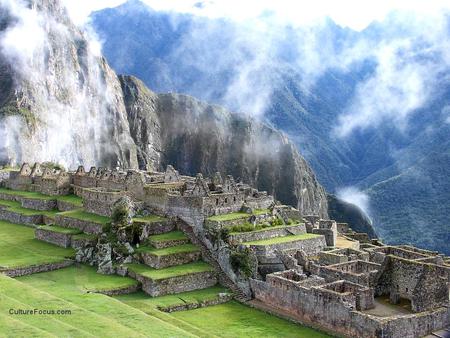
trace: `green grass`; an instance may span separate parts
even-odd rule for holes
[[[143,292],[139,292],[126,295],[115,296],[115,298],[144,312],[151,311],[160,307],[165,307],[178,305],[182,305],[187,303],[191,303],[195,304],[203,301],[215,299],[217,298],[219,293],[230,293],[229,289],[219,286],[215,286],[209,288],[198,290],[180,293],[172,295],[168,295],[157,297],[151,297]]]
[[[21,203],[16,201],[0,200],[0,205],[6,207],[7,210],[27,216],[41,215],[45,215],[52,218],[59,212],[58,210],[54,210],[44,211],[29,209],[21,207]]]
[[[77,240],[93,240],[97,238],[97,236],[93,234],[79,233],[81,234],[77,234],[73,236],[72,235],[72,239]]]
[[[255,209],[253,213],[255,215],[261,215],[268,214],[270,212],[269,209]]]
[[[180,245],[161,249],[157,249],[152,247],[141,247],[136,250],[138,252],[144,252],[152,254],[158,256],[164,256],[173,254],[186,253],[198,252],[199,248],[196,246],[192,244],[182,244],[184,245]]]
[[[263,228],[255,228],[254,230],[248,231],[233,231],[229,233],[230,235],[243,233],[248,232],[261,232],[269,230],[281,229],[284,228],[289,227],[289,225],[281,225],[279,226],[270,226]],[[233,226],[232,229],[234,228]]]
[[[231,213],[219,215],[212,216],[208,218],[208,220],[213,221],[228,221],[246,218],[250,217],[252,215],[242,212],[238,212],[234,213]]]
[[[67,234],[76,235],[81,233],[81,231],[77,229],[70,228],[66,228],[54,225],[42,225],[44,226],[40,226],[38,229],[46,230],[63,234]]]
[[[156,235],[149,236],[148,239],[153,241],[162,242],[176,240],[180,240],[187,239],[186,235],[181,231],[173,231],[167,233]]]
[[[61,201],[68,203],[69,203],[75,206],[81,207],[83,206],[82,202],[82,198],[78,196],[74,195],[64,195],[60,196],[57,196],[56,200]]]
[[[149,223],[154,222],[158,222],[167,220],[166,218],[156,215],[150,215],[146,216],[133,218],[133,221],[136,222]]]
[[[11,195],[24,197],[32,199],[52,200],[56,200],[56,196],[50,196],[42,194],[38,192],[21,191],[8,189],[6,188],[0,188],[0,193]]]
[[[92,222],[100,224],[105,225],[110,222],[110,218],[103,216],[91,213],[89,213],[81,209],[77,209],[75,210],[67,211],[59,213],[57,214],[66,217]]]
[[[233,301],[227,303],[214,306],[187,311],[176,312],[172,313],[172,316],[209,332],[220,337],[228,337],[232,338],[239,337],[256,337],[311,338],[330,337],[324,334],[307,327],[302,326],[270,315],[266,313]]]
[[[157,318],[146,314],[115,299],[104,295],[86,292],[93,290],[110,290],[131,285],[134,281],[124,277],[96,274],[93,268],[83,266],[79,268],[73,267],[50,272],[21,277],[16,280],[2,276],[0,276],[0,289],[5,292],[0,293],[0,314],[8,314],[9,308],[20,309],[64,309],[71,310],[71,314],[64,316],[53,315],[39,316],[8,316],[8,320],[19,320],[22,326],[27,325],[35,330],[41,330],[58,337],[193,337],[190,333]],[[8,328],[0,327],[0,336],[11,336]],[[21,332],[18,336],[27,336]]]
[[[322,235],[313,234],[305,233],[307,234],[295,235],[281,237],[277,237],[269,239],[256,241],[246,242],[242,244],[246,245],[268,245],[277,244],[295,241],[300,240],[306,240],[319,237]]]
[[[74,257],[75,253],[73,249],[67,248],[63,248],[44,242],[38,240],[34,238],[34,229],[32,228],[3,221],[0,221],[0,266],[7,268],[27,267],[28,266],[59,262],[68,257]]]
[[[214,269],[208,264],[204,262],[196,262],[160,269],[156,269],[149,267],[145,265],[137,264],[128,264],[126,265],[130,270],[143,276],[149,278],[153,280],[159,280],[196,273],[210,271],[214,271]]]

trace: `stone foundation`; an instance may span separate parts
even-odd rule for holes
[[[153,297],[190,291],[207,288],[213,286],[218,282],[214,272],[201,272],[159,280],[153,280],[129,270],[128,273],[131,277],[139,281],[142,285],[142,290],[146,293]]]
[[[55,220],[57,225],[68,228],[77,229],[85,233],[97,235],[102,233],[103,225],[98,223],[93,222],[59,215],[56,215]]]
[[[186,252],[167,255],[162,256],[158,256],[147,252],[140,253],[140,256],[143,263],[153,268],[160,269],[168,267],[180,265],[189,263],[197,261],[201,258],[201,251],[195,252]]]
[[[13,278],[43,272],[51,271],[61,269],[69,266],[74,264],[74,261],[70,260],[65,260],[61,262],[44,264],[31,266],[17,268],[5,269],[0,269],[0,273],[2,273],[8,276]]]
[[[3,220],[8,221],[12,223],[18,224],[22,224],[32,226],[39,224],[44,224],[43,217],[42,215],[31,215],[29,216],[5,209],[0,209],[0,219]]]
[[[302,234],[306,233],[306,228],[304,224],[293,226],[287,226],[283,228],[271,229],[269,228],[252,232],[232,233],[229,236],[229,242],[238,243],[246,242],[255,241],[279,237],[287,236],[294,233],[297,234]]]
[[[35,237],[36,239],[62,247],[67,248],[71,246],[71,240],[72,234],[66,234],[49,230],[45,229],[41,229],[39,228],[35,230]]]
[[[223,295],[219,294],[217,298],[213,299],[205,300],[200,302],[194,303],[189,303],[179,304],[167,306],[158,306],[158,310],[165,312],[172,313],[170,312],[185,311],[200,308],[217,305],[225,303],[232,300],[233,299],[233,295],[228,293]]]
[[[48,199],[50,200],[42,199],[35,199],[22,197],[20,198],[22,207],[24,208],[42,211],[46,211],[53,210],[57,208],[57,204],[56,200],[54,200]]]

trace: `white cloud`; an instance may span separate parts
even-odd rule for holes
[[[358,30],[364,29],[369,23],[375,20],[381,20],[390,12],[394,10],[412,11],[423,15],[438,12],[444,8],[450,8],[450,1],[442,0],[400,0],[396,1],[386,0],[373,1],[369,0],[364,1],[358,0],[343,0],[339,1],[331,0],[301,1],[283,0],[274,1],[270,0],[205,0],[142,0],[156,10],[170,10],[180,12],[187,12],[210,17],[226,17],[238,20],[244,20],[270,14],[282,22],[297,25],[311,23],[326,16],[330,17],[338,24]],[[69,9],[72,16],[77,22],[83,22],[91,11],[107,7],[113,7],[125,2],[124,0],[62,0]]]
[[[338,198],[346,202],[356,205],[368,215],[370,215],[370,203],[369,196],[365,193],[361,191],[354,187],[346,187],[338,190],[337,193]]]

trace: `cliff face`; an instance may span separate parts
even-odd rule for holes
[[[162,169],[168,164],[174,165],[181,173],[194,175],[199,172],[210,175],[217,171],[234,176],[272,194],[282,202],[296,206],[305,213],[327,215],[327,202],[324,190],[307,164],[287,138],[273,128],[240,115],[230,113],[219,107],[206,104],[188,96],[172,94],[155,94],[137,79],[125,76],[118,78],[101,55],[95,51],[95,47],[70,21],[59,1],[31,0],[24,5],[14,0],[1,0],[0,5],[0,134],[3,140],[0,151],[2,163],[13,163],[43,161],[56,161],[72,168],[79,164],[113,167],[117,166],[146,169]],[[26,38],[32,33],[33,39]]]
[[[273,195],[282,202],[296,206],[304,213],[314,213],[325,217],[327,213],[327,204],[325,191],[317,181],[313,172],[290,141],[279,132],[268,126],[241,115],[231,113],[220,107],[207,104],[186,95],[172,94],[156,94],[147,89],[143,83],[135,78],[121,75],[120,80],[122,84],[131,132],[138,149],[139,162],[141,167],[161,168],[168,164],[172,164],[184,174],[194,175],[199,172],[210,175],[217,171],[225,174],[229,174]]]
[[[59,161],[68,166],[73,166],[81,162],[88,166],[99,163],[111,166],[118,165],[136,167],[136,147],[130,135],[120,86],[117,77],[94,47],[70,21],[64,9],[58,1],[32,0],[24,2],[5,0],[0,3],[0,76],[2,93],[0,97],[3,140],[2,161],[16,163],[24,161]]]

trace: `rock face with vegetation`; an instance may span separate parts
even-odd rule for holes
[[[377,236],[370,220],[366,214],[358,207],[350,203],[341,200],[334,195],[327,195],[328,203],[328,209],[329,217],[339,222],[348,223],[349,225],[354,231],[368,234],[370,238],[376,238]]]
[[[194,175],[199,172],[211,176],[218,171],[224,174],[232,175],[262,190],[267,191],[283,202],[296,206],[303,212],[317,214],[324,216],[328,213],[325,191],[318,182],[313,172],[291,142],[277,130],[242,115],[231,113],[218,106],[210,105],[185,95],[173,94],[154,94],[138,79],[128,76],[120,76],[131,133],[138,149],[140,167],[163,168],[168,164],[175,165],[183,174]]]
[[[1,153],[3,163],[46,161],[57,161],[69,168],[77,164],[159,170],[169,164],[175,165],[181,173],[194,175],[198,172],[210,175],[217,171],[231,175],[273,195],[282,202],[296,206],[304,213],[327,216],[327,202],[325,192],[308,165],[290,141],[277,130],[243,115],[233,114],[219,107],[206,104],[188,96],[172,94],[156,95],[135,78],[124,76],[118,78],[92,44],[71,22],[59,1],[29,0],[24,5],[3,3],[0,21],[2,51],[0,55],[0,77],[3,90],[0,99],[2,133],[5,139]],[[40,39],[23,51],[12,40],[15,34],[23,34],[25,27],[33,26]]]

